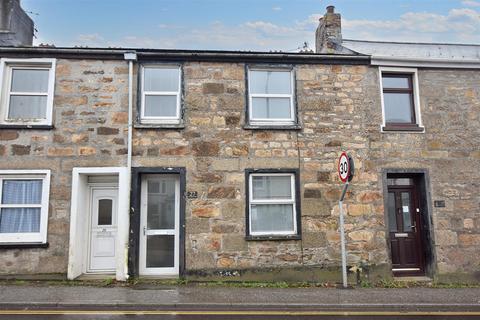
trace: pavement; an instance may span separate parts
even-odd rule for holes
[[[107,287],[46,285],[0,285],[0,310],[51,309],[72,309],[109,310],[113,309],[132,310],[210,310],[214,309],[233,310],[269,310],[287,309],[294,310],[372,310],[409,311],[471,311],[480,316],[480,288],[459,288],[451,289],[418,287],[393,289],[377,288],[362,288],[348,289],[326,288],[244,288],[223,286],[181,285],[177,286],[139,285],[128,287],[115,286]]]

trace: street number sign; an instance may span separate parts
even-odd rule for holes
[[[339,159],[338,166],[338,173],[341,181],[345,183],[348,181],[350,174],[350,163],[348,155],[344,152],[343,151]]]

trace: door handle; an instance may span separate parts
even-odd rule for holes
[[[144,225],[143,230],[143,234],[145,237],[146,233],[146,228]]]

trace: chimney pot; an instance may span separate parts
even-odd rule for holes
[[[335,9],[336,8],[332,5],[326,7],[327,13],[334,13]]]

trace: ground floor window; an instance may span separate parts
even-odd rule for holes
[[[249,236],[294,235],[298,235],[298,210],[297,203],[298,199],[296,183],[297,177],[295,172],[256,171],[258,172],[247,172],[248,178],[248,213],[248,225],[249,227],[247,231]]]
[[[46,243],[48,212],[49,186],[50,180],[50,171],[36,171],[0,171],[0,243]]]

